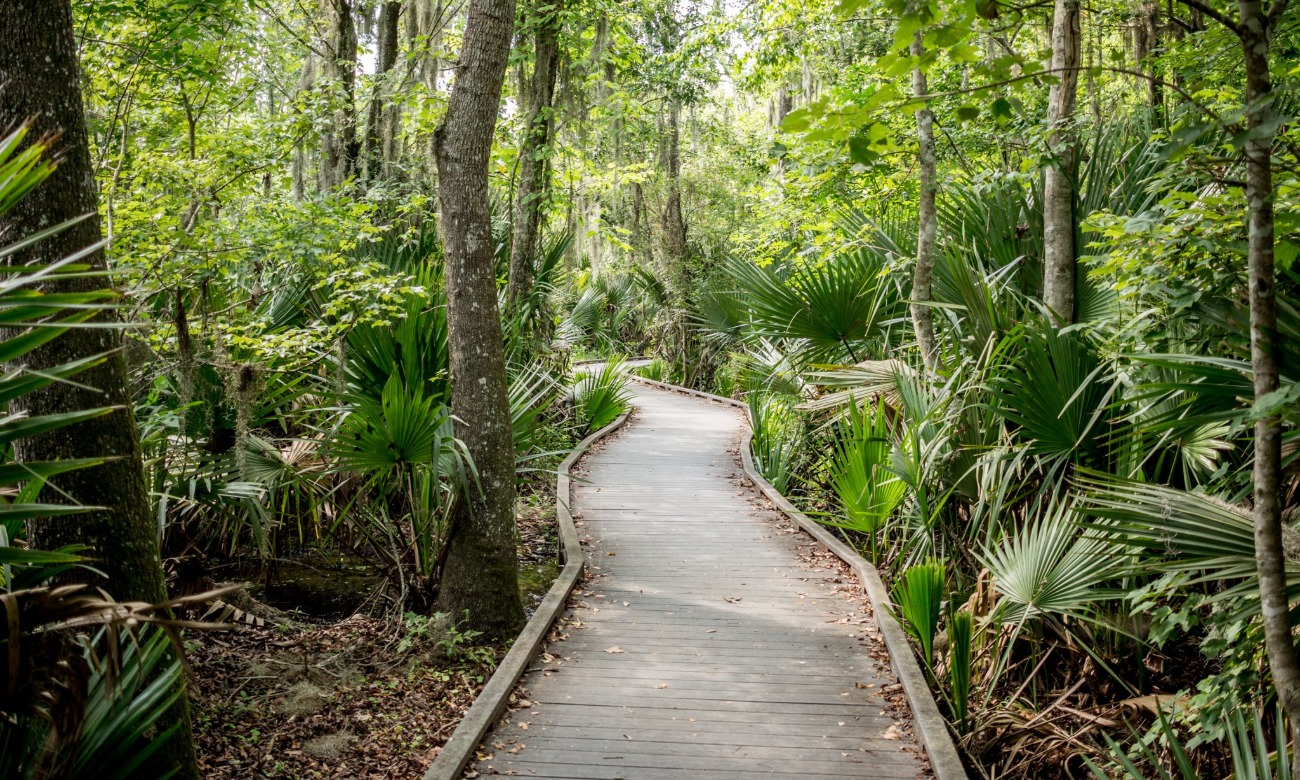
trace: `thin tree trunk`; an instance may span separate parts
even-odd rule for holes
[[[674,270],[680,286],[679,294],[686,295],[686,225],[681,205],[679,104],[674,100],[669,107],[664,140],[664,165],[667,181],[667,198],[662,218],[666,253],[669,266]]]
[[[1075,138],[1071,123],[1075,105],[1081,49],[1079,0],[1056,0],[1052,31],[1051,73],[1059,80],[1049,90],[1048,120],[1050,128],[1049,149],[1053,159],[1046,168],[1044,187],[1044,301],[1057,325],[1074,322],[1076,262],[1074,235],[1074,184],[1076,161]]]
[[[376,80],[368,111],[366,134],[363,154],[366,178],[370,180],[385,178],[391,166],[389,156],[392,150],[391,139],[384,137],[391,133],[392,121],[389,114],[397,110],[391,99],[392,89],[388,82],[397,59],[398,49],[398,24],[402,7],[400,0],[387,0],[381,8],[378,24],[378,46],[376,66]]]
[[[515,17],[515,0],[471,0],[462,47],[444,123],[435,134],[435,154],[440,182],[441,228],[445,249],[452,407],[457,420],[456,431],[476,465],[479,487],[471,486],[454,511],[446,562],[439,591],[438,608],[458,619],[467,612],[469,626],[496,638],[513,637],[523,622],[523,608],[518,586],[515,517],[515,463],[500,319],[498,314],[489,208],[488,166]]]
[[[306,145],[301,138],[295,142],[291,160],[291,193],[294,201],[301,201],[305,198],[306,184],[307,160]],[[316,76],[315,69],[316,65],[315,55],[308,53],[304,62],[297,89],[299,96],[310,91],[315,87]]]
[[[322,190],[335,189],[355,173],[359,147],[356,136],[355,86],[357,62],[357,38],[351,0],[323,0],[329,23],[329,36],[326,43],[325,86],[329,90],[332,113],[329,130],[323,139],[320,184]]]
[[[539,20],[535,40],[535,61],[520,153],[520,178],[514,218],[507,297],[512,309],[531,292],[534,281],[534,260],[538,238],[543,225],[546,198],[549,188],[549,167],[550,147],[554,124],[552,111],[559,61],[559,39],[563,6],[562,0],[539,0],[533,13],[545,16]]]
[[[92,580],[118,599],[162,603],[167,597],[160,558],[156,523],[150,510],[138,433],[131,409],[121,334],[115,327],[73,329],[24,357],[25,367],[37,371],[96,355],[111,353],[110,359],[78,375],[76,382],[57,382],[13,401],[11,412],[35,417],[100,407],[113,407],[112,413],[51,433],[22,440],[14,448],[19,461],[45,461],[103,457],[105,464],[53,477],[41,499],[100,508],[81,515],[30,521],[28,532],[33,547],[50,550],[73,544],[89,546],[95,566],[108,576]],[[0,84],[4,84],[0,110],[0,127],[11,128],[32,119],[32,138],[57,137],[58,166],[52,176],[0,219],[0,233],[8,243],[76,217],[93,216],[11,257],[13,265],[48,264],[98,243],[101,237],[96,190],[89,150],[70,0],[8,0],[0,11]],[[156,777],[173,768],[181,778],[198,778],[187,700],[183,695],[162,724],[178,726],[177,734],[141,772]],[[57,280],[44,287],[50,293],[89,291],[104,285],[102,277]],[[81,260],[99,271],[107,267],[102,249]]]
[[[918,134],[920,188],[918,211],[918,233],[917,256],[913,279],[911,313],[918,344],[925,366],[932,371],[938,366],[938,346],[935,338],[931,307],[926,304],[931,300],[937,228],[936,197],[937,190],[936,149],[933,125],[933,115],[927,103],[915,112]],[[921,98],[928,95],[927,76],[918,64],[913,73],[913,97]],[[919,59],[925,54],[922,31],[917,30],[911,48],[912,56]]]
[[[1160,44],[1159,33],[1160,8],[1157,0],[1143,0],[1141,20],[1146,53],[1145,60],[1142,66],[1148,74],[1146,81],[1148,101],[1152,109],[1157,109],[1163,104],[1163,93],[1159,78],[1157,59]]]
[[[1271,121],[1273,93],[1268,59],[1270,18],[1258,0],[1239,0],[1239,35],[1243,49],[1247,86],[1246,117],[1251,136],[1245,146],[1250,316],[1254,396],[1257,403],[1279,388],[1274,244],[1275,236],[1271,157],[1274,131],[1259,131]],[[1300,746],[1300,663],[1296,655],[1289,613],[1281,512],[1281,424],[1275,412],[1256,420],[1253,471],[1255,548],[1267,653],[1275,688],[1290,720],[1294,743]],[[1278,0],[1270,13],[1279,19],[1286,2]],[[1300,751],[1294,752],[1293,767],[1300,774]]]

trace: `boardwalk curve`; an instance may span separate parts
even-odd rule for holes
[[[487,738],[470,772],[524,777],[659,780],[683,778],[909,778],[929,776],[911,736],[906,717],[888,704],[900,697],[873,623],[860,612],[860,589],[837,567],[808,557],[817,544],[786,522],[744,479],[735,452],[745,420],[736,408],[640,385],[634,399],[637,412],[621,433],[582,461],[584,481],[574,486],[571,509],[587,548],[590,579],[575,591],[559,637],[524,678],[518,700],[528,704],[506,715]]]

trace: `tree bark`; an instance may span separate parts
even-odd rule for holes
[[[308,167],[306,145],[301,138],[295,142],[291,160],[291,193],[294,201],[302,201],[306,193],[306,183]],[[297,87],[298,95],[309,92],[315,88],[316,76],[316,66],[315,55],[308,53],[304,62]]]
[[[395,122],[392,115],[397,109],[392,100],[392,86],[388,83],[398,55],[398,24],[402,8],[401,0],[388,0],[381,6],[378,23],[376,73],[376,78],[367,116],[367,131],[363,154],[366,179],[371,180],[386,178],[391,171],[392,137]]]
[[[1080,0],[1056,0],[1053,21],[1051,71],[1058,81],[1049,90],[1048,120],[1050,129],[1048,146],[1052,159],[1045,171],[1044,194],[1044,301],[1055,323],[1061,325],[1074,322],[1076,262],[1074,235],[1074,185],[1076,162],[1075,136],[1070,124],[1073,116],[1081,55]]]
[[[1239,0],[1239,36],[1243,50],[1246,78],[1246,119],[1251,135],[1245,146],[1248,223],[1248,258],[1252,365],[1254,380],[1254,396],[1257,403],[1279,388],[1274,243],[1275,239],[1272,170],[1273,131],[1260,132],[1271,121],[1273,93],[1268,59],[1271,15],[1279,19],[1286,0],[1278,0],[1269,14],[1258,0]],[[1267,653],[1275,688],[1290,721],[1294,743],[1300,745],[1300,662],[1297,658],[1289,615],[1281,510],[1281,423],[1276,413],[1259,418],[1255,424],[1253,487],[1255,548]],[[1294,754],[1293,767],[1300,774],[1300,751]]]
[[[322,192],[337,188],[355,173],[359,147],[356,135],[355,87],[357,63],[357,37],[353,15],[352,0],[323,0],[329,24],[328,38],[325,44],[325,87],[328,91],[332,108],[330,128],[323,139],[320,183]]]
[[[932,296],[932,283],[937,232],[936,196],[937,192],[937,164],[932,112],[927,103],[915,112],[917,127],[920,187],[918,211],[918,236],[916,264],[914,270],[910,309],[918,344],[925,366],[932,371],[938,367],[939,349],[935,338],[931,307],[927,305]],[[928,95],[927,76],[918,64],[912,75],[914,97],[921,98]],[[911,48],[912,56],[919,59],[925,53],[922,32],[917,30]]]
[[[665,131],[663,164],[667,180],[667,198],[662,218],[665,248],[669,265],[677,272],[684,287],[679,292],[686,294],[684,284],[686,273],[685,269],[687,228],[681,206],[679,104],[674,100],[669,108]]]
[[[1145,61],[1142,65],[1148,75],[1146,82],[1148,101],[1152,109],[1157,109],[1163,104],[1163,93],[1159,78],[1159,69],[1157,63],[1157,58],[1160,45],[1159,34],[1160,8],[1157,0],[1144,0],[1142,6],[1142,15],[1141,20],[1145,42]]]
[[[513,228],[507,297],[512,309],[530,294],[534,281],[534,256],[545,216],[545,204],[549,188],[550,148],[554,124],[552,110],[559,63],[559,37],[561,29],[562,0],[539,0],[533,13],[541,15],[535,37],[535,62],[529,91],[528,106],[520,152],[520,176]]]
[[[109,360],[77,376],[76,382],[57,382],[15,401],[11,412],[37,416],[101,407],[113,407],[113,413],[19,442],[14,451],[19,461],[41,461],[91,457],[108,458],[105,464],[53,477],[42,499],[55,503],[69,501],[98,508],[85,514],[31,521],[28,531],[33,547],[49,550],[72,544],[89,546],[96,566],[108,576],[92,582],[118,599],[159,603],[167,598],[160,558],[156,524],[151,512],[137,429],[132,413],[119,329],[109,327],[73,329],[25,356],[24,366],[37,371],[95,355],[111,353]],[[49,264],[99,242],[101,235],[96,189],[89,150],[70,0],[8,0],[0,11],[0,127],[11,128],[32,119],[32,138],[55,137],[60,161],[52,176],[0,219],[0,232],[10,244],[50,226],[89,214],[95,215],[11,257],[14,265]],[[179,778],[198,778],[186,697],[182,696],[162,725],[178,724],[176,735],[144,770],[175,769]],[[45,292],[76,292],[100,289],[102,278],[60,279],[45,286]],[[82,260],[100,271],[108,266],[102,249]],[[114,318],[105,314],[101,321],[110,324]]]
[[[444,122],[435,134],[435,154],[440,182],[441,228],[445,251],[452,403],[457,430],[477,468],[479,487],[471,486],[454,511],[438,601],[438,608],[458,619],[467,613],[469,626],[495,638],[513,637],[525,619],[518,585],[515,519],[515,466],[501,327],[498,313],[489,209],[488,166],[515,17],[515,0],[471,0],[458,64]]]

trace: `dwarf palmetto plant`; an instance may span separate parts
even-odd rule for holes
[[[632,371],[639,376],[654,381],[663,382],[668,374],[669,367],[666,361],[659,357],[655,357],[647,363],[636,367]]]
[[[1000,677],[1009,661],[1016,642],[1027,628],[1051,629],[1088,653],[1099,666],[1110,672],[1110,667],[1075,626],[1094,625],[1106,632],[1120,631],[1099,607],[1118,595],[1106,585],[1121,575],[1123,559],[1122,552],[1113,542],[1085,532],[1070,498],[1050,502],[1034,520],[1003,537],[999,543],[978,553],[979,560],[990,573],[993,586],[1000,596],[989,619],[1010,629],[1003,637],[1004,649],[998,659],[994,677]],[[991,685],[986,695],[993,695]]]
[[[647,303],[641,287],[631,275],[603,274],[589,280],[571,309],[559,326],[557,335],[569,343],[585,347],[598,354],[628,354],[629,348],[634,355],[643,340],[642,325],[650,319],[646,314]]]
[[[835,428],[835,445],[827,464],[832,488],[838,500],[842,518],[822,518],[822,522],[860,533],[864,536],[872,563],[880,564],[884,550],[883,539],[888,522],[907,496],[907,485],[890,467],[895,437],[888,421],[884,402],[861,405],[850,403],[846,416]]]
[[[793,405],[788,399],[768,394],[750,393],[748,400],[752,430],[751,450],[757,469],[770,484],[780,492],[785,491],[796,471],[801,455],[801,439],[798,421],[795,416]]]
[[[933,647],[942,614],[942,607],[947,577],[947,566],[940,560],[933,559],[908,567],[895,584],[892,595],[904,628],[920,645],[922,658],[928,668],[933,668]]]
[[[473,465],[463,444],[455,438],[449,407],[394,376],[389,378],[378,401],[366,395],[354,395],[342,420],[331,435],[326,449],[337,471],[360,474],[367,492],[378,498],[377,512],[364,515],[375,522],[359,524],[377,551],[397,546],[402,554],[410,553],[415,573],[426,578],[433,575],[449,500],[456,491],[473,489]]]
[[[950,603],[949,613],[947,618],[949,702],[954,722],[959,732],[965,732],[969,726],[968,721],[973,658],[974,615],[970,612],[962,609],[953,610]]]
[[[993,582],[1000,596],[995,618],[1004,624],[1019,625],[1030,619],[1068,617],[1087,621],[1092,618],[1092,604],[1116,595],[1101,586],[1116,576],[1119,563],[1115,547],[1111,542],[1083,532],[1073,506],[1068,499],[1055,502],[1036,520],[1004,538],[1001,543],[980,553],[980,560],[991,573]]]
[[[1115,388],[1095,347],[1081,331],[1060,331],[1039,316],[1022,325],[1019,331],[1003,342],[1009,358],[1006,369],[994,381],[992,391],[996,409],[1009,422],[1018,428],[1017,436],[1036,455],[1042,458],[1050,472],[1067,464],[1102,466],[1106,458],[1105,437]]]
[[[577,373],[569,397],[581,435],[588,435],[612,423],[628,410],[631,394],[627,386],[627,380],[623,359],[614,359],[603,364],[598,371]]]
[[[897,290],[888,279],[884,257],[866,247],[849,249],[818,264],[798,267],[759,266],[747,260],[733,259],[724,268],[739,298],[747,306],[748,330],[755,336],[789,344],[788,350],[799,354],[799,362],[855,363],[867,357],[868,341],[879,338],[886,323],[901,311]]]

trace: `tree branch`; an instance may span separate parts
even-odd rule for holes
[[[1177,1],[1193,9],[1218,22],[1239,36],[1241,32],[1239,24],[1231,19],[1227,16],[1200,0],[1179,0]],[[1286,0],[1279,0],[1281,6],[1285,6]]]

